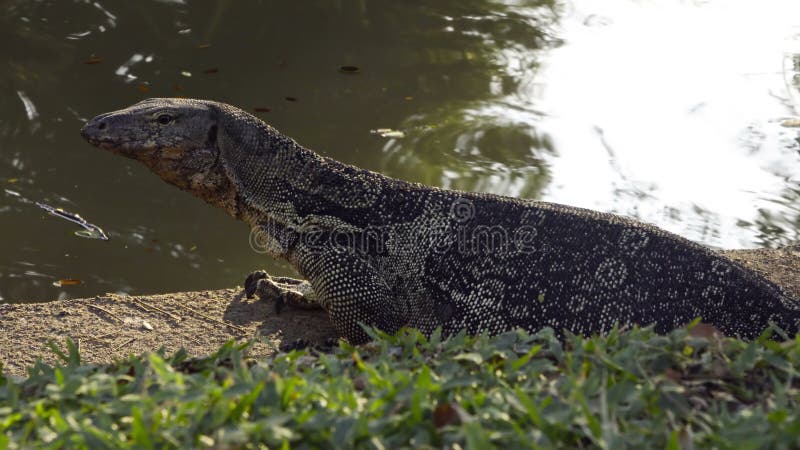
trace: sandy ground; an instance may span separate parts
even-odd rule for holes
[[[103,295],[92,298],[33,304],[0,305],[0,360],[4,374],[22,375],[38,356],[49,363],[56,360],[46,344],[50,339],[63,346],[68,336],[78,343],[85,363],[104,363],[131,354],[138,354],[164,347],[171,352],[183,347],[192,355],[203,355],[211,353],[228,340],[258,338],[258,343],[251,349],[251,356],[256,357],[272,354],[283,341],[292,342],[298,339],[320,342],[336,335],[324,311],[285,308],[280,314],[275,314],[273,302],[243,299],[241,288],[215,291],[190,292],[148,296]],[[800,245],[778,250],[735,250],[723,253],[771,279],[796,297],[800,299]]]
[[[51,363],[57,359],[47,347],[47,342],[52,339],[63,348],[68,336],[78,343],[84,362],[95,363],[111,362],[116,358],[156,350],[163,346],[170,353],[183,347],[192,355],[207,355],[230,339],[242,340],[259,338],[249,355],[255,357],[273,354],[282,341],[291,342],[303,338],[317,343],[336,335],[325,311],[285,308],[276,316],[273,302],[243,299],[241,288],[214,291],[189,292],[148,296],[123,296],[107,294],[93,298],[30,304],[0,305],[0,360],[5,374],[22,375],[38,356]]]

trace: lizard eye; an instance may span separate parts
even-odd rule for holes
[[[165,113],[166,114],[161,114],[156,117],[157,122],[162,125],[166,125],[172,122],[174,118],[170,115]]]

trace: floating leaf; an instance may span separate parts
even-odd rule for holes
[[[84,61],[84,63],[90,65],[97,64],[103,62],[103,58],[93,56],[88,59]]]
[[[102,230],[98,228],[99,229],[95,229],[87,230],[89,229],[75,231],[74,234],[79,237],[93,239],[108,240],[108,238]]]
[[[406,96],[405,95],[404,100],[409,101],[411,101],[415,98],[412,96]]]
[[[298,98],[291,96],[287,96],[286,95],[285,100],[292,102],[297,102],[298,100]]]
[[[370,133],[384,138],[404,138],[405,134],[403,131],[386,128],[381,128],[370,130]]]
[[[339,71],[343,73],[352,74],[360,72],[360,68],[356,66],[349,65],[339,66]]]
[[[79,285],[83,284],[82,280],[74,279],[60,279],[60,280],[53,282],[53,286],[58,287],[76,286]]]
[[[150,88],[146,84],[142,83],[141,83],[137,85],[137,90],[143,93],[145,93],[149,92]]]
[[[792,118],[794,119],[788,119],[784,120],[779,124],[784,127],[795,128],[800,128],[800,118]]]
[[[9,183],[12,184],[17,182],[19,181],[18,178],[10,178],[6,180],[8,184]]]
[[[219,69],[217,68],[209,68],[203,71],[204,74],[215,74],[219,72]]]
[[[198,49],[207,49],[211,47],[211,44],[205,43],[203,44],[199,44],[195,47]]]

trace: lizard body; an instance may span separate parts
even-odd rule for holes
[[[353,343],[368,340],[359,322],[391,332],[408,325],[428,334],[439,326],[447,335],[461,330],[496,333],[520,326],[532,332],[546,326],[581,334],[608,331],[615,323],[651,325],[660,333],[684,325],[699,316],[728,335],[754,339],[771,322],[794,335],[800,325],[800,306],[774,284],[707,248],[653,226],[624,217],[557,204],[485,194],[440,189],[394,179],[332,160],[310,151],[253,116],[227,104],[193,99],[150,99],[118,111],[97,116],[82,129],[83,136],[94,145],[140,161],[166,181],[188,191],[251,225],[261,246],[274,257],[287,259],[311,284],[299,290],[273,281],[263,272],[248,279],[249,290],[304,292],[327,310],[336,329]]]

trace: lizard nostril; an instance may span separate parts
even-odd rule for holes
[[[106,128],[106,124],[105,122],[101,122],[98,126],[99,131],[100,130],[104,130]]]

